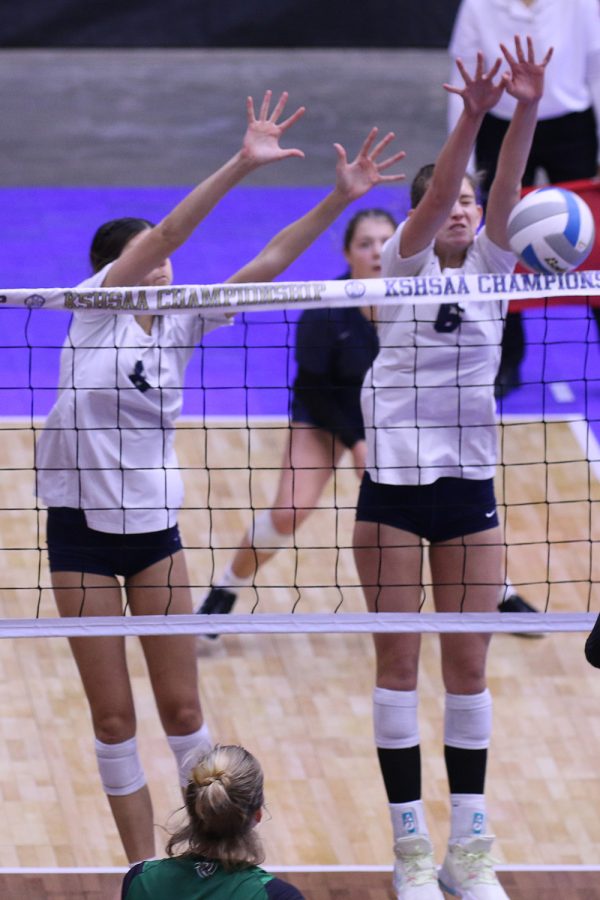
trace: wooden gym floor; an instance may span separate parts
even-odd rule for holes
[[[391,866],[391,832],[371,735],[372,649],[368,635],[232,635],[217,641],[199,640],[200,682],[206,715],[216,740],[242,742],[262,760],[267,778],[267,802],[272,818],[261,827],[270,866]],[[489,681],[495,702],[488,785],[490,819],[497,838],[495,854],[503,866],[561,866],[563,872],[501,872],[510,898],[595,898],[600,874],[566,870],[600,863],[600,676],[583,659],[584,634],[553,634],[536,640],[497,634],[490,650]],[[109,867],[125,863],[96,771],[88,712],[67,644],[63,639],[0,640],[0,798],[0,867]],[[570,423],[506,425],[498,492],[507,501],[508,573],[538,607],[556,611],[598,611],[595,507],[599,485]],[[248,519],[249,491],[255,505],[269,504],[286,429],[259,422],[251,433],[223,422],[206,430],[186,419],[177,438],[186,480],[186,504],[181,523],[197,599],[214,566],[219,572]],[[349,550],[353,506],[357,485],[353,471],[341,470],[335,482],[338,510],[333,507],[333,488],[298,537],[298,551],[284,551],[260,573],[257,612],[288,612],[299,597],[298,612],[332,611],[343,598],[342,611],[363,611]],[[34,511],[31,431],[26,423],[3,423],[3,469],[0,478],[4,525],[0,532],[0,617],[54,616],[43,552],[43,520]],[[443,704],[437,638],[424,636],[420,687],[425,799],[433,841],[440,862],[447,837],[447,787],[442,755]],[[130,664],[139,713],[140,747],[154,801],[158,838],[162,844],[171,813],[179,804],[174,764],[161,733],[137,641],[130,640]],[[110,897],[118,875],[31,876],[36,886],[22,875],[15,887],[10,875],[0,873],[2,897]],[[389,898],[388,872],[289,875],[311,898]],[[237,608],[248,613],[258,593],[248,589]],[[210,529],[214,551],[200,547]],[[545,490],[553,501],[549,507],[539,501]],[[338,534],[339,552],[331,548],[331,535]],[[212,514],[206,513],[209,484]]]
[[[4,875],[0,874],[0,895],[5,900],[95,900],[118,900],[121,874],[67,874]],[[280,876],[296,885],[308,900],[391,900],[394,896],[390,886],[391,872],[286,872]],[[598,872],[509,872],[501,871],[499,877],[511,900],[599,900]]]

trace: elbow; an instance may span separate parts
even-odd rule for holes
[[[158,247],[165,256],[169,256],[185,242],[188,234],[170,222],[168,218],[157,224],[153,230],[153,235]]]

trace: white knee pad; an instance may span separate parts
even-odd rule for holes
[[[373,691],[373,718],[375,743],[378,748],[385,749],[405,749],[418,745],[420,738],[419,733],[417,708],[418,698],[417,691],[395,691],[377,687]]]
[[[256,514],[255,512],[253,525],[250,530],[250,534],[252,545],[255,549],[277,550],[289,547],[293,545],[293,535],[283,534],[276,529],[273,522],[270,510],[265,510]]]
[[[444,739],[446,746],[470,750],[486,749],[489,747],[492,725],[492,700],[490,692],[487,688],[482,693],[471,695],[461,695],[446,693],[445,706]]]
[[[209,730],[205,723],[199,730],[187,735],[166,736],[168,743],[175,757],[178,770],[180,787],[186,787],[189,780],[190,771],[198,760],[212,749],[212,742]]]
[[[146,781],[137,750],[136,738],[134,737],[126,741],[114,744],[107,744],[96,739],[95,746],[97,761],[103,788],[107,795],[121,796],[134,793],[145,785]]]

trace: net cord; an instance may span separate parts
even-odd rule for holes
[[[168,615],[113,617],[76,617],[28,619],[0,619],[0,639],[10,638],[128,636],[153,635],[260,634],[361,633],[502,633],[537,634],[579,632],[590,632],[596,620],[597,613],[491,613],[408,613],[256,614],[231,616],[227,614],[205,616],[191,615]]]

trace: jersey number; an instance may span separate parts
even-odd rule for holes
[[[136,389],[143,393],[151,389],[151,385],[146,380],[142,361],[138,360],[135,364],[133,372],[128,377]]]
[[[434,324],[434,330],[439,333],[450,333],[455,331],[460,325],[462,320],[461,318],[462,308],[457,304],[441,304],[439,308],[436,320]]]

